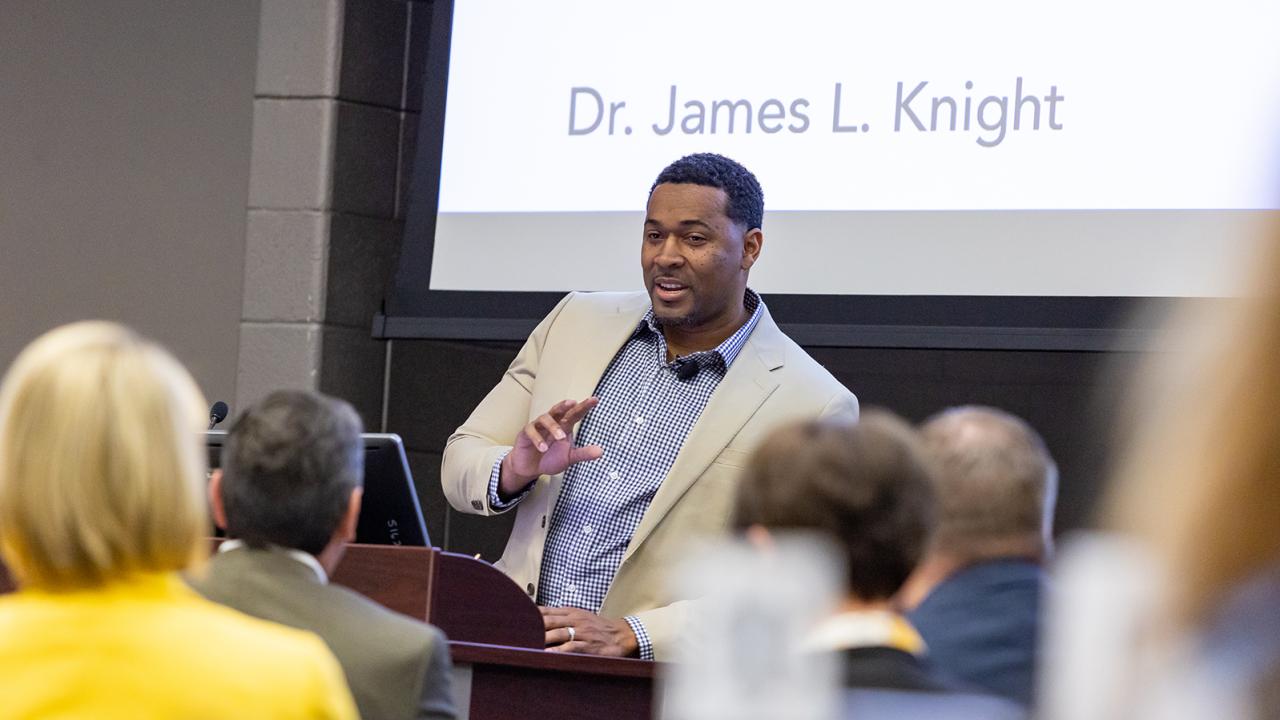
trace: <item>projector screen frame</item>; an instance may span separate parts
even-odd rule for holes
[[[1136,351],[1148,348],[1155,329],[1151,322],[1133,325],[1133,320],[1160,317],[1183,299],[1138,297],[835,295],[764,294],[766,302],[779,326],[799,343],[806,346],[1071,351]],[[453,0],[432,2],[421,108],[401,247],[391,288],[371,326],[374,338],[494,341],[522,341],[565,292],[491,292],[430,289],[439,193],[452,33]]]

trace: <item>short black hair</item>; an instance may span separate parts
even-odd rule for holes
[[[683,157],[664,168],[651,187],[650,194],[661,184],[693,184],[711,187],[723,190],[727,197],[725,212],[730,219],[747,230],[761,228],[764,206],[762,189],[756,177],[738,162],[718,154],[710,153],[698,153]]]
[[[221,495],[226,515],[227,533],[253,547],[272,545],[318,554],[329,542],[348,507],[351,491],[362,484],[364,463],[360,418],[347,402],[311,392],[286,390],[275,392],[243,413],[230,429],[222,454]]]
[[[887,411],[867,412],[857,424],[827,420],[808,421],[786,426],[770,435],[754,453],[742,475],[734,515],[734,525],[741,530],[757,524],[769,529],[812,531],[832,541],[845,557],[850,594],[864,601],[889,599],[901,588],[922,557],[934,519],[933,472],[918,435],[903,421]]]

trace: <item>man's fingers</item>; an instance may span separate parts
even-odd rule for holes
[[[544,626],[544,630],[548,632],[555,629],[568,627],[572,624],[567,615],[553,615],[543,614]]]
[[[545,634],[545,645],[548,647],[562,645],[571,642],[571,636],[568,627],[549,629]]]
[[[548,450],[548,446],[537,424],[532,422],[525,425],[523,431],[525,435],[539,451],[544,453]]]
[[[544,436],[548,434],[557,441],[566,439],[567,436],[559,424],[554,420],[550,414],[545,414],[535,419],[534,423],[538,425],[541,429],[545,431]]]
[[[571,427],[579,421],[592,409],[598,404],[598,398],[593,396],[585,399],[577,403],[563,414],[564,415],[558,419],[563,426]]]
[[[569,607],[565,606],[559,607],[539,606],[539,610],[543,617],[565,617],[585,612],[577,608]],[[570,624],[566,622],[565,625]]]
[[[552,646],[546,648],[546,652],[569,653],[580,653],[585,652],[587,644],[581,641],[574,641]]]
[[[547,413],[555,420],[560,421],[564,415],[577,405],[577,401],[570,399],[566,399],[557,403],[550,408]]]
[[[598,445],[590,445],[572,449],[569,454],[569,463],[574,463],[591,461],[601,458],[604,452],[602,446]]]
[[[618,624],[626,625],[625,621],[606,620],[593,613],[578,608],[566,607],[553,608],[540,606],[539,610],[543,617],[545,632],[545,649],[550,652],[595,654],[623,656],[629,651],[625,645],[621,645],[614,639],[617,634],[614,626]]]
[[[558,421],[563,415],[574,407],[578,403],[571,399],[565,399],[555,404],[545,413]]]

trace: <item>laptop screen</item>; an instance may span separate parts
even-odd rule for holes
[[[401,438],[397,434],[365,433],[362,437],[365,449],[364,489],[356,539],[356,543],[383,545],[430,546],[429,537]],[[210,431],[205,434],[210,469],[221,467],[221,452],[226,439],[226,431]]]

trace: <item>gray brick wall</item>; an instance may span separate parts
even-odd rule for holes
[[[274,389],[288,387],[320,390],[352,401],[370,430],[381,429],[386,344],[370,339],[371,322],[390,278],[403,230],[403,200],[421,96],[421,66],[428,28],[428,4],[401,0],[262,0],[260,16],[243,296],[235,410],[242,409]]]

